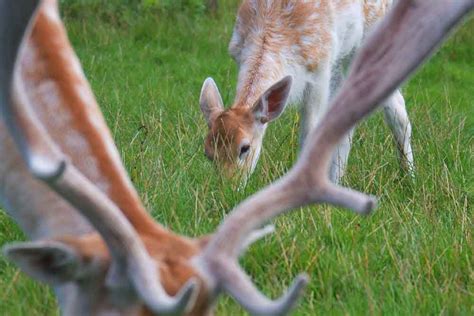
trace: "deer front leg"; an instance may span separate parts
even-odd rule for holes
[[[394,94],[389,97],[383,104],[384,116],[385,120],[391,131],[395,140],[399,154],[400,162],[402,168],[407,171],[410,176],[414,178],[414,162],[410,139],[411,139],[411,126],[406,109],[405,102],[400,90],[397,90]]]
[[[300,124],[300,151],[301,151],[309,134],[318,124],[324,114],[327,110],[329,100],[331,83],[331,71],[329,65],[323,65],[313,76],[313,80],[307,83],[304,93],[300,114],[301,119]]]
[[[344,174],[347,164],[352,142],[353,128],[342,140],[337,146],[332,158],[329,174],[329,178],[333,183],[338,184]]]
[[[351,129],[347,136],[343,138],[343,139],[337,147],[333,155],[329,173],[329,177],[331,181],[337,184],[340,180],[344,174],[347,164],[352,142],[353,129]],[[333,68],[331,74],[330,96],[330,100],[332,100],[339,89],[344,78],[344,72],[343,61],[339,61]]]
[[[307,136],[315,126],[317,126],[322,117],[327,110],[329,99],[333,97],[339,88],[344,77],[342,64],[339,64],[332,69],[329,65],[322,68],[316,73],[314,81],[308,84],[306,88],[301,111],[300,146],[302,149]],[[351,146],[352,130],[341,142],[337,147],[332,158],[329,177],[332,182],[338,183],[343,175],[346,167]]]

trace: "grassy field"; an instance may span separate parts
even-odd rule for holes
[[[391,136],[378,113],[358,127],[345,181],[347,185],[380,196],[380,206],[373,216],[363,218],[346,211],[326,206],[316,206],[297,210],[276,220],[277,233],[254,246],[241,261],[264,292],[273,297],[281,294],[298,272],[305,271],[311,276],[311,283],[294,315],[332,314],[337,315],[474,315],[474,157],[474,19],[462,26],[443,48],[403,89],[413,126],[413,144],[417,170],[416,178],[413,182],[399,169]],[[195,10],[179,13],[165,14],[157,10],[130,9],[119,6],[82,5],[71,1],[63,10],[69,34],[103,110],[127,169],[144,202],[156,220],[176,231],[191,236],[212,232],[231,209],[243,199],[285,173],[297,158],[298,114],[294,107],[268,129],[263,154],[254,175],[244,190],[237,191],[234,184],[219,177],[203,154],[203,139],[207,128],[198,106],[198,96],[203,80],[212,74],[220,88],[226,105],[232,101],[235,91],[236,67],[226,52],[237,6],[236,1],[223,1],[218,17],[211,18]],[[46,287],[32,281],[0,257],[0,315],[53,315],[59,313],[52,292]],[[0,244],[24,238],[14,222],[0,210]],[[217,308],[217,315],[244,315],[243,311],[230,298],[222,297]]]

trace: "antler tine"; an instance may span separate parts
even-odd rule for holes
[[[222,264],[228,268],[221,270],[220,280],[225,291],[229,293],[233,297],[248,311],[253,315],[268,316],[287,315],[296,304],[298,298],[308,283],[309,277],[305,274],[300,274],[293,282],[286,294],[274,301],[268,299],[257,289],[244,271],[236,264],[228,265]],[[218,266],[216,271],[219,271]]]
[[[247,277],[235,264],[244,237],[257,227],[283,212],[308,204],[325,202],[352,209],[361,214],[368,214],[375,208],[376,202],[374,198],[358,192],[332,184],[328,179],[329,160],[336,145],[345,134],[359,121],[376,108],[377,104],[385,98],[422,63],[460,19],[474,8],[474,0],[456,0],[447,5],[445,0],[400,0],[375,31],[367,40],[351,68],[348,78],[319,126],[313,131],[312,136],[295,166],[283,178],[260,191],[237,206],[220,227],[197,262],[208,275],[211,284],[226,291],[254,314],[261,315],[286,313],[288,304],[281,306],[281,299],[273,302],[268,300],[262,302],[262,296],[254,293]],[[297,292],[289,291],[289,295],[293,301],[297,299]],[[232,284],[245,284],[245,286],[236,286]]]
[[[181,290],[176,297],[170,297],[161,286],[156,268],[139,237],[131,225],[115,204],[71,164],[66,159],[34,114],[26,97],[18,69],[18,59],[23,41],[30,33],[27,28],[28,23],[32,23],[35,10],[41,1],[27,1],[17,2],[2,0],[0,4],[0,12],[6,12],[18,22],[13,25],[0,24],[0,58],[2,62],[0,70],[0,108],[2,116],[30,171],[66,200],[85,216],[101,234],[110,249],[113,259],[112,271],[119,276],[123,276],[119,285],[130,281],[137,293],[152,312],[162,315],[178,315],[183,313],[191,306],[196,293],[196,283],[191,279]],[[112,279],[109,285],[116,285]]]

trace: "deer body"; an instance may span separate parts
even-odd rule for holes
[[[201,105],[210,129],[205,145],[207,156],[223,166],[224,171],[233,174],[237,168],[247,174],[252,173],[258,160],[267,123],[278,117],[288,103],[301,103],[301,121],[300,142],[302,146],[308,134],[317,125],[328,108],[329,101],[341,84],[345,67],[349,62],[371,27],[389,8],[391,0],[343,0],[331,1],[323,0],[309,1],[273,0],[265,1],[245,0],[240,8],[229,48],[230,53],[239,66],[238,82],[235,101],[229,109],[224,111],[216,85],[210,79],[205,82],[201,96]],[[410,168],[413,162],[410,144],[411,129],[402,95],[398,91],[384,103],[386,118],[397,140],[403,160]],[[333,158],[330,171],[331,179],[337,182],[343,174],[350,149],[351,130],[341,142]],[[292,82],[284,79],[276,90],[272,85],[289,76]]]

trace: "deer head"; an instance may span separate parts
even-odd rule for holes
[[[298,277],[288,292],[279,299],[272,301],[259,292],[236,260],[249,244],[261,235],[254,231],[263,223],[284,212],[303,205],[324,202],[350,208],[361,214],[367,214],[375,208],[375,198],[332,184],[327,178],[328,160],[340,137],[372,110],[377,102],[387,96],[428,54],[447,32],[463,15],[474,7],[473,0],[457,0],[447,9],[444,1],[400,1],[369,40],[357,59],[346,83],[337,97],[323,124],[316,129],[297,163],[287,175],[249,198],[236,207],[213,235],[194,239],[176,235],[152,220],[143,207],[123,168],[108,130],[70,45],[59,17],[55,0],[1,1],[0,6],[0,107],[2,122],[0,145],[10,150],[1,152],[0,185],[1,200],[34,241],[9,245],[4,248],[5,254],[31,276],[54,286],[64,314],[116,315],[205,315],[211,313],[213,304],[221,291],[229,294],[251,313],[257,315],[286,315],[291,309],[308,279],[303,275]],[[385,75],[381,82],[377,73],[383,71]],[[77,148],[82,149],[79,157],[74,155]]]
[[[238,175],[245,177],[254,170],[260,154],[264,134],[267,124],[278,118],[285,108],[290,91],[292,79],[289,75],[269,88],[250,106],[233,106],[226,110],[224,109],[222,99],[215,83],[211,78],[206,79],[203,86],[200,99],[200,106],[209,127],[209,132],[205,141],[205,153],[208,158],[216,163],[226,176],[231,177]]]

